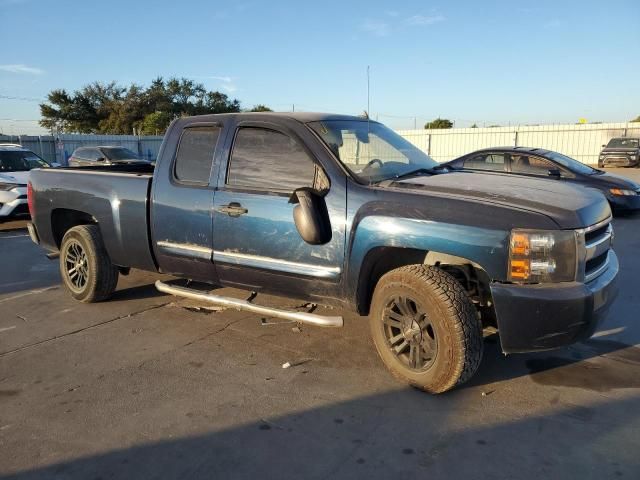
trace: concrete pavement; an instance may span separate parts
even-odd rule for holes
[[[494,337],[486,338],[484,361],[473,381],[447,394],[433,397],[398,384],[380,364],[368,335],[367,319],[345,314],[345,329],[304,328],[298,333],[289,322],[263,326],[260,317],[245,312],[204,310],[199,305],[157,293],[151,284],[158,276],[140,272],[121,278],[116,295],[108,303],[85,305],[75,302],[60,288],[56,262],[52,262],[18,230],[0,233],[0,478],[30,479],[185,478],[447,478],[638,478],[640,474],[640,297],[636,294],[640,269],[640,216],[615,219],[616,249],[621,262],[620,295],[608,319],[592,340],[563,350],[504,357]],[[295,301],[258,297],[267,304],[296,307]],[[247,293],[226,289],[227,293],[244,298]],[[295,365],[283,370],[285,361]]]

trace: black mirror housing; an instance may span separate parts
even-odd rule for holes
[[[552,168],[548,170],[548,175],[551,177],[555,177],[559,178],[561,177],[561,173],[560,169],[556,168]]]
[[[319,245],[328,243],[331,240],[332,234],[330,222],[325,200],[326,199],[312,188],[306,187],[294,191],[289,201],[291,203],[297,203],[293,210],[293,215],[296,228],[304,241],[312,245]]]

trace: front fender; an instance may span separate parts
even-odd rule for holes
[[[493,280],[505,280],[506,273],[509,231],[461,225],[428,220],[382,216],[369,216],[362,219],[357,225],[350,246],[349,267],[348,271],[349,285],[357,285],[363,263],[368,252],[379,247],[387,247],[406,248],[443,253],[465,258],[481,266]]]

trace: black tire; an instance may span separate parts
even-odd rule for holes
[[[112,264],[104,246],[98,226],[94,225],[83,225],[74,227],[67,231],[63,238],[60,250],[60,271],[65,287],[75,299],[85,303],[93,303],[108,299],[114,291],[117,285],[119,273],[117,267]]]
[[[437,267],[422,265],[410,265],[390,271],[381,278],[374,292],[370,315],[370,324],[373,341],[383,362],[393,375],[415,387],[430,393],[442,393],[468,380],[476,371],[482,358],[483,346],[482,328],[474,306],[463,288],[457,280]]]

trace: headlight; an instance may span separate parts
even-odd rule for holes
[[[614,188],[613,188],[609,190],[611,194],[612,194],[616,196],[635,196],[636,192],[633,190]]]
[[[511,231],[508,279],[513,282],[520,283],[560,282],[574,281],[577,267],[577,244],[575,232],[562,230],[552,231],[515,229]]]
[[[17,187],[19,186],[16,184],[8,183],[10,184],[4,183],[0,183],[0,191],[7,191]]]

